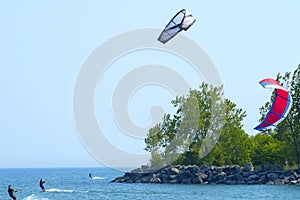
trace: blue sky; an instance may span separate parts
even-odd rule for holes
[[[246,111],[248,116],[244,122],[245,131],[252,135],[257,133],[252,128],[257,125],[259,117],[258,109],[270,97],[270,91],[264,89],[257,84],[260,80],[267,77],[275,77],[278,72],[293,71],[300,63],[299,49],[300,43],[299,10],[300,4],[297,0],[279,1],[208,1],[159,1],[155,0],[142,2],[137,0],[121,1],[114,0],[106,1],[31,1],[0,1],[0,22],[1,26],[0,39],[1,66],[0,81],[0,88],[2,92],[0,103],[1,116],[0,137],[0,167],[50,167],[101,166],[85,149],[79,139],[74,122],[72,104],[74,85],[81,66],[92,51],[104,42],[114,36],[127,31],[142,28],[163,28],[169,19],[180,9],[187,8],[197,20],[194,26],[187,32],[182,33],[196,42],[205,50],[217,67],[224,84],[226,97],[235,102],[238,106]],[[117,145],[133,146],[125,140],[120,141],[116,138],[112,138]],[[136,97],[139,101],[146,101],[142,94]],[[162,104],[168,104],[170,96],[166,97]],[[139,107],[130,112],[145,109]],[[104,114],[111,115],[109,108]],[[136,146],[143,146],[140,140]],[[111,130],[115,129],[111,123]],[[126,59],[127,64],[131,59]],[[141,112],[136,114],[141,117]]]

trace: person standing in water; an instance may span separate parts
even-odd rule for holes
[[[40,179],[40,180],[39,184],[41,189],[42,189],[43,192],[45,192],[45,188],[43,184],[45,183],[45,180]]]
[[[8,193],[10,197],[14,200],[18,199],[14,196],[14,192],[17,192],[17,190],[12,189],[10,184],[8,187]]]

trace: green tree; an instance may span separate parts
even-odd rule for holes
[[[244,132],[242,122],[246,116],[246,112],[238,108],[236,104],[227,99],[225,100],[222,99],[222,88],[215,88],[203,83],[198,90],[191,90],[187,97],[179,97],[172,101],[173,105],[177,108],[176,114],[172,116],[166,114],[162,124],[157,125],[150,130],[145,141],[147,151],[151,152],[151,164],[154,165],[171,163],[187,165],[191,164],[228,165],[234,164],[241,165],[251,161],[251,138]]]
[[[300,170],[300,158],[298,145],[299,143],[300,121],[300,73],[300,65],[298,65],[298,67],[293,73],[291,80],[290,88],[292,96],[293,102],[292,107],[289,114],[288,119],[289,124],[293,140],[296,157],[298,166],[298,170]]]
[[[280,123],[271,135],[273,137],[277,140],[281,142],[282,147],[282,151],[281,152],[285,163],[287,167],[296,165],[297,161],[296,163],[297,160],[294,147],[293,138],[291,134],[291,132],[289,124],[287,120],[284,121]]]
[[[179,162],[179,160],[183,163],[194,164],[202,157],[208,153],[216,142],[219,136],[224,116],[224,101],[222,97],[222,87],[218,88],[210,86],[207,84],[203,83],[199,86],[199,90],[191,90],[187,96],[177,97],[172,103],[177,110],[173,117],[169,114],[165,115],[162,123],[157,125],[149,130],[147,137],[145,140],[146,145],[145,149],[155,156],[151,158],[151,164],[157,163],[161,164],[162,163],[166,164]]]
[[[229,100],[226,100],[226,112],[225,123],[223,127],[218,144],[214,148],[210,154],[203,160],[203,164],[222,166],[223,165],[243,165],[246,163],[251,161],[251,151],[252,145],[251,140],[248,134],[247,135],[243,129],[242,122],[246,116],[246,112],[241,109],[237,108],[237,105]]]
[[[284,150],[283,142],[277,139],[271,135],[269,134],[264,134],[260,133],[252,137],[253,150],[251,156],[253,165],[256,166],[262,166],[265,164],[277,164],[283,166],[285,161]]]

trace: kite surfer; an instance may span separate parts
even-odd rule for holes
[[[45,188],[43,184],[45,183],[45,180],[40,179],[40,180],[39,184],[41,189],[42,189],[43,192],[45,192]]]
[[[10,184],[8,187],[8,193],[10,197],[14,200],[18,199],[14,196],[14,192],[17,192],[17,190],[12,189]]]
[[[92,179],[92,175],[93,174],[89,173],[89,178]]]

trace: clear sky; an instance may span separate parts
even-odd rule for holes
[[[1,26],[0,39],[1,66],[0,81],[1,96],[0,101],[0,167],[63,167],[102,166],[86,150],[79,140],[74,121],[72,102],[74,87],[80,68],[92,51],[104,42],[114,36],[124,32],[142,28],[162,28],[173,15],[182,8],[187,8],[197,20],[193,27],[188,31],[182,33],[196,42],[204,49],[216,66],[224,84],[226,97],[230,99],[247,112],[247,117],[244,122],[244,127],[247,133],[251,135],[258,133],[252,129],[258,124],[259,115],[258,108],[266,102],[270,95],[270,91],[264,89],[257,83],[262,79],[268,77],[275,77],[278,72],[293,71],[300,63],[300,36],[299,15],[300,3],[296,0],[278,1],[274,0],[260,1],[256,0],[248,1],[223,1],[169,0],[161,1],[155,0],[142,2],[137,0],[119,1],[115,0],[105,1],[98,1],[94,0],[84,1],[59,0],[29,1],[4,0],[0,2],[0,22]],[[111,137],[110,140],[123,148],[130,146],[143,147],[142,140],[132,143],[118,137]],[[137,107],[133,102],[132,108],[129,112],[140,117],[148,111],[139,103]],[[169,94],[165,97],[161,88],[158,88],[160,98],[165,101],[154,103],[167,105],[170,100]],[[101,109],[100,105],[95,105],[96,112],[108,116],[112,115],[110,109]],[[136,101],[141,102],[146,101],[145,105],[151,104],[148,97],[142,97],[145,92],[136,96]],[[128,58],[119,62],[135,65],[135,60]],[[115,130],[115,124],[106,124],[108,129]],[[154,56],[160,52],[149,52]],[[102,99],[97,94],[95,99]],[[192,73],[186,77],[194,77]],[[111,81],[115,80],[112,74]],[[164,59],[160,58],[163,64]]]

